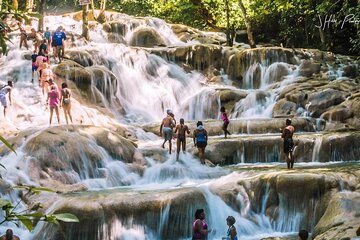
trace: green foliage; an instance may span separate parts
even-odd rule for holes
[[[30,232],[33,228],[35,223],[42,221],[58,224],[58,221],[67,222],[79,222],[79,220],[74,214],[68,213],[51,214],[49,215],[37,211],[43,207],[41,203],[37,203],[30,209],[26,210],[26,213],[18,212],[16,210],[17,206],[23,201],[21,200],[14,206],[9,200],[0,198],[0,207],[4,213],[3,212],[4,219],[0,223],[0,225],[6,222],[14,222],[18,227],[18,222],[21,222]],[[43,192],[54,192],[52,189],[39,187],[29,186],[15,186],[14,189],[22,189],[26,190],[25,196],[29,196]],[[16,153],[9,143],[0,135],[0,141],[4,143],[11,150]],[[5,168],[2,164],[1,166]]]
[[[37,203],[33,208],[28,210],[24,213],[16,211],[17,206],[21,203],[21,199],[14,207],[11,202],[5,199],[0,198],[0,207],[3,211],[4,219],[0,223],[0,225],[6,222],[14,222],[18,227],[18,222],[22,223],[29,231],[32,231],[35,224],[40,221],[45,221],[51,223],[58,224],[58,221],[67,222],[79,222],[79,219],[74,215],[70,213],[48,214],[44,214],[38,211],[42,207],[42,203]],[[38,194],[43,191],[50,192],[54,192],[50,189],[44,188],[38,188],[30,186],[17,186],[16,188],[26,189],[27,191],[25,195],[29,195]]]

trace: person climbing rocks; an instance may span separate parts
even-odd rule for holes
[[[54,110],[55,110],[56,116],[57,116],[58,124],[60,124],[59,111],[60,96],[59,92],[55,86],[51,86],[51,88],[49,92],[48,91],[47,103],[50,107],[50,118],[49,123],[51,126],[52,120],[52,118]]]
[[[307,240],[309,235],[309,234],[307,230],[300,230],[298,234],[299,238],[299,240]]]
[[[179,160],[179,156],[180,150],[181,148],[184,154],[186,150],[186,133],[189,134],[190,134],[190,131],[187,125],[184,124],[184,120],[182,117],[180,120],[180,124],[177,125],[174,132],[177,133],[177,152],[176,159]]]
[[[208,238],[208,234],[212,232],[212,230],[207,228],[209,227],[208,226],[205,220],[205,213],[204,209],[197,209],[195,213],[195,219],[192,225],[193,232],[192,239],[193,240],[207,240]]]
[[[34,80],[34,73],[37,72],[38,66],[36,62],[36,60],[38,56],[39,55],[35,52],[33,52],[32,56],[31,54],[32,66],[32,77],[31,81],[33,84]]]
[[[230,122],[226,113],[225,108],[223,105],[220,109],[221,115],[220,117],[223,122],[222,129],[224,131],[224,135],[226,139],[227,137],[227,135],[231,135],[231,134],[227,129]]]
[[[12,99],[11,94],[13,86],[13,82],[12,81],[8,81],[7,85],[0,87],[0,101],[2,105],[4,108],[3,112],[4,116],[5,119],[6,115],[6,111],[8,106],[7,103],[6,95],[8,94],[8,100],[9,98],[10,107],[12,104]]]
[[[51,69],[49,64],[46,61],[43,65],[43,68],[41,74],[41,84],[42,92],[43,94],[47,94],[49,91],[50,83],[50,79],[52,82],[53,77],[53,73]]]
[[[60,64],[64,56],[64,52],[65,46],[66,35],[61,26],[57,28],[57,29],[54,33],[52,39],[52,41],[54,41],[56,48],[56,56],[58,57],[59,61]]]
[[[41,33],[36,31],[34,27],[33,29],[32,27],[30,35],[28,36],[34,39],[34,52],[37,52],[39,47],[41,44],[43,40],[42,35]]]
[[[293,135],[295,131],[294,125],[293,127],[291,124],[291,119],[286,119],[286,126],[282,131],[282,136],[281,136],[284,140],[284,145],[283,143],[284,148],[283,150],[286,155],[287,167],[288,169],[292,169],[294,164],[294,160],[293,151],[294,148]]]
[[[51,40],[51,33],[48,26],[47,28],[46,26],[46,31],[44,32],[43,37],[46,42],[47,46],[50,46]]]
[[[160,128],[160,134],[164,133],[163,134],[164,136],[164,141],[162,145],[162,148],[165,148],[165,144],[167,140],[169,143],[169,154],[171,154],[172,147],[172,143],[171,143],[173,132],[173,128],[175,127],[175,123],[173,117],[171,116],[172,112],[171,110],[167,110],[167,115],[162,121]]]
[[[16,235],[13,234],[13,230],[11,229],[7,229],[5,235],[1,236],[0,239],[1,240],[20,240],[20,238]]]
[[[62,106],[64,112],[66,123],[67,125],[68,123],[68,118],[70,118],[71,123],[73,123],[71,113],[71,92],[69,88],[68,90],[68,86],[66,83],[62,83],[61,86],[61,97],[60,106]]]
[[[237,236],[237,232],[235,227],[234,225],[236,221],[234,217],[232,216],[228,216],[226,220],[228,227],[226,238],[223,238],[223,240],[238,240]]]
[[[27,41],[28,35],[25,29],[19,21],[18,24],[18,25],[20,33],[20,45],[19,47],[21,50],[22,46],[23,44],[26,48],[27,49],[29,48],[28,45]]]
[[[197,127],[193,132],[193,136],[194,144],[198,149],[199,157],[202,164],[205,164],[205,149],[207,145],[208,136],[207,132],[203,126],[203,123],[200,121],[197,122]]]

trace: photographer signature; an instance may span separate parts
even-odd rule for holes
[[[338,20],[335,15],[331,14],[332,15],[325,15],[323,19],[321,15],[318,15],[319,21],[319,25],[315,25],[315,27],[324,30],[331,27],[329,26],[332,24],[338,25],[339,22],[340,24],[342,29],[344,28],[346,24],[360,24],[360,19],[356,18],[355,14],[349,14],[344,17],[341,21],[338,21]]]

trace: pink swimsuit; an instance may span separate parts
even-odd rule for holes
[[[54,90],[52,91],[51,91],[47,94],[49,94],[49,103],[50,107],[57,107],[60,101],[59,96],[59,92]]]

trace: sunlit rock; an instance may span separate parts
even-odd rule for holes
[[[165,46],[165,42],[162,38],[159,33],[154,30],[154,29],[146,27],[138,27],[133,33],[132,37],[130,41],[130,45],[133,46],[146,47]]]

